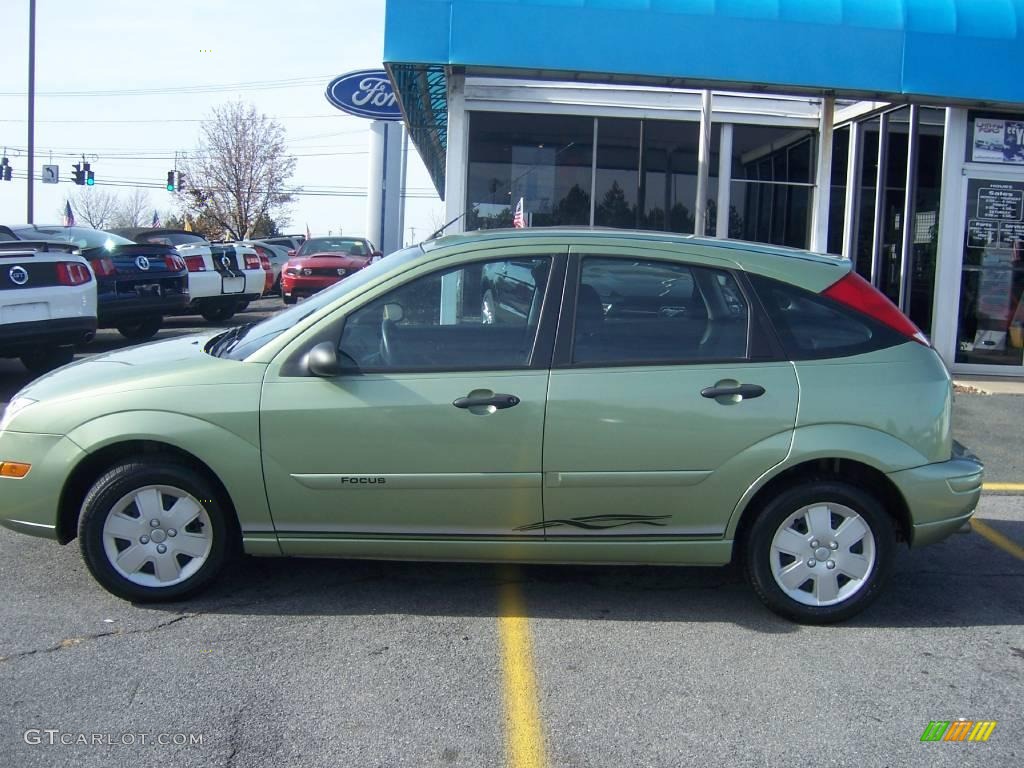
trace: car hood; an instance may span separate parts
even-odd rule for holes
[[[91,357],[72,363],[34,381],[18,394],[44,403],[59,400],[67,401],[100,396],[111,399],[110,410],[117,410],[117,395],[141,390],[200,385],[213,386],[259,381],[264,366],[214,357],[204,352],[205,344],[219,332],[188,336],[154,342]]]
[[[369,256],[365,257],[349,255],[314,255],[291,259],[288,264],[289,267],[303,268],[308,267],[360,269],[366,266],[369,261]]]

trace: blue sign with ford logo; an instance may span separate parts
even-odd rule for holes
[[[337,108],[350,114],[362,117],[381,120],[401,120],[401,114],[396,95],[387,74],[384,70],[360,70],[339,76],[330,82],[325,94],[328,101]]]

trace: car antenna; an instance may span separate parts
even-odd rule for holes
[[[424,242],[438,238],[445,230],[465,216],[468,211],[461,214],[450,221],[434,232],[427,238],[422,242]]]

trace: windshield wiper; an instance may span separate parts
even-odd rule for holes
[[[240,340],[243,335],[251,328],[255,325],[255,322],[249,322],[230,329],[216,339],[209,351],[212,356],[220,357],[225,353],[230,351]]]

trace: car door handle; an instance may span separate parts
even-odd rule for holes
[[[514,395],[499,393],[477,394],[471,393],[470,395],[458,398],[451,403],[457,408],[466,409],[488,407],[492,407],[499,410],[514,407],[520,403],[520,398]]]
[[[750,399],[762,396],[766,391],[764,387],[754,384],[740,384],[728,386],[718,386],[708,387],[701,390],[701,395],[706,398],[713,399],[721,397],[726,397],[737,396],[742,399]]]

